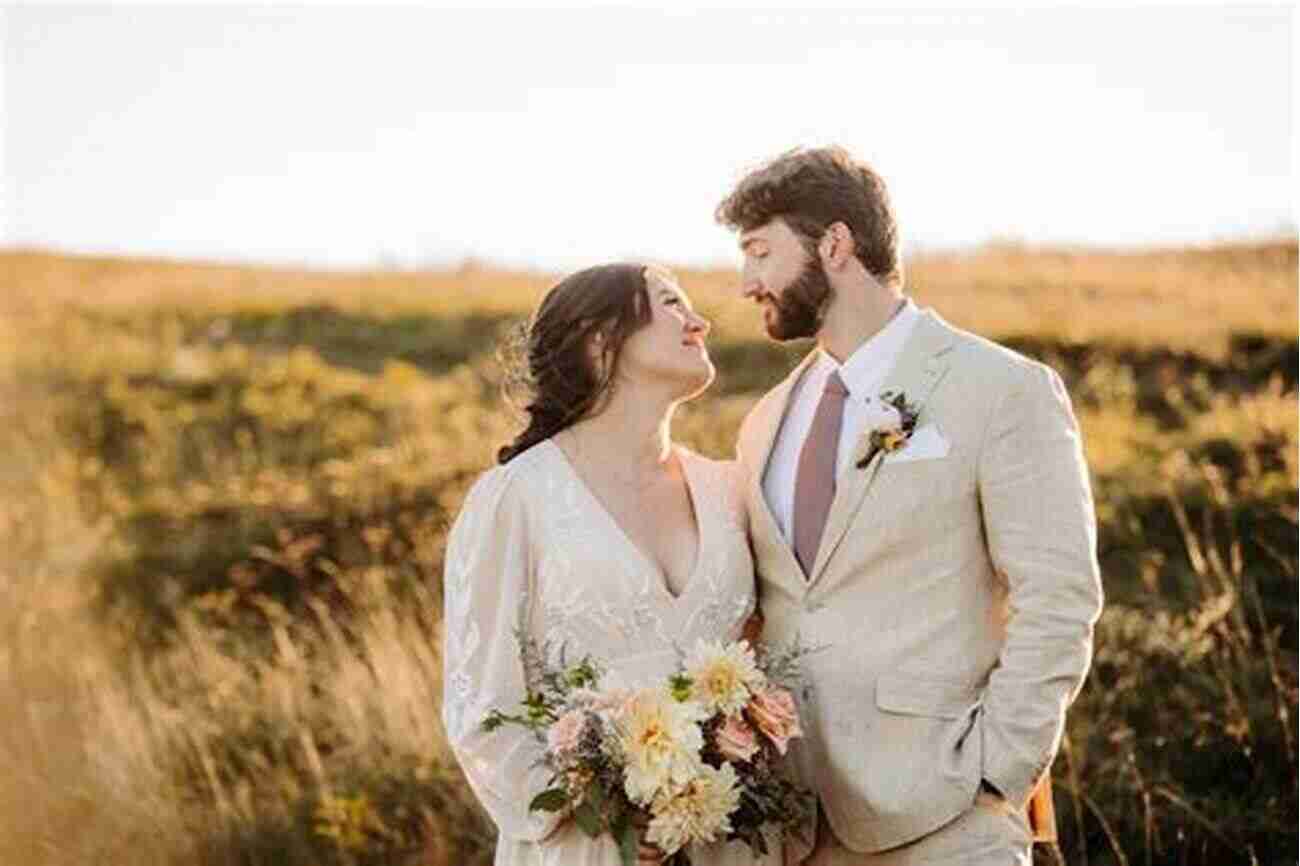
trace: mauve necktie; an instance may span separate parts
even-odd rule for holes
[[[824,528],[835,493],[836,467],[844,404],[848,392],[837,370],[828,379],[798,460],[794,502],[794,550],[807,578],[811,576]]]

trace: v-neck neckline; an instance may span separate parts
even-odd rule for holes
[[[542,440],[553,449],[567,472],[586,497],[603,516],[626,546],[632,549],[650,573],[657,578],[656,584],[660,592],[671,602],[678,602],[691,592],[704,559],[705,531],[704,513],[692,474],[691,460],[686,449],[675,443],[671,446],[677,455],[682,468],[683,478],[693,515],[697,540],[695,558],[680,593],[674,595],[668,584],[667,575],[651,555],[645,552],[631,537],[613,514],[586,482],[562,448],[552,439]]]

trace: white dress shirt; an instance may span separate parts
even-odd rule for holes
[[[905,299],[902,309],[878,332],[856,349],[842,365],[822,349],[818,349],[818,358],[808,366],[791,393],[789,407],[775,441],[763,478],[764,495],[784,537],[792,544],[793,515],[796,475],[800,454],[828,378],[837,368],[849,394],[845,401],[837,454],[836,477],[843,476],[853,452],[854,446],[871,412],[872,404],[880,400],[879,390],[892,370],[920,314],[919,308],[909,299]]]

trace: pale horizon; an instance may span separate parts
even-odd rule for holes
[[[878,168],[891,188],[907,253],[969,249],[998,241],[1080,249],[1196,246],[1294,235],[1292,128],[1292,10],[1283,8],[897,12],[452,11],[409,8],[7,7],[0,11],[5,139],[0,243],[10,248],[328,269],[445,267],[471,260],[495,266],[550,271],[611,259],[651,259],[689,267],[726,266],[735,262],[734,238],[712,220],[713,207],[744,170],[792,146],[840,143]]]

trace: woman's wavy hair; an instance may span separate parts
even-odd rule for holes
[[[649,323],[652,315],[645,265],[636,263],[598,265],[572,274],[548,290],[534,314],[503,345],[500,355],[505,371],[506,401],[520,409],[527,419],[524,429],[508,444],[499,449],[496,460],[502,465],[541,441],[550,438],[582,418],[601,409],[609,398],[622,349],[628,337]],[[600,362],[593,364],[588,348],[592,335],[598,332],[602,335]]]

